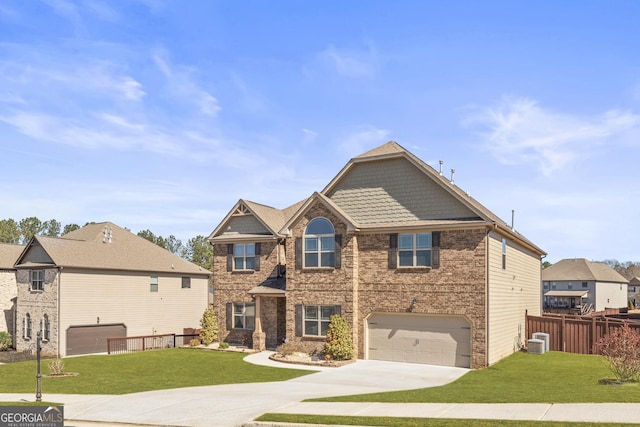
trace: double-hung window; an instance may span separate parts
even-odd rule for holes
[[[336,250],[335,243],[335,231],[333,226],[330,221],[324,218],[314,218],[308,225],[305,231],[304,240],[304,267],[308,268],[327,267],[335,267],[335,254]]]
[[[233,303],[233,329],[255,329],[255,303],[246,303],[242,302],[240,303]]]
[[[255,260],[256,252],[254,243],[243,243],[241,244],[234,244],[233,248],[234,270],[255,270]]]
[[[181,281],[181,288],[184,289],[190,289],[191,287],[191,277],[187,276],[182,276]]]
[[[337,307],[333,305],[326,306],[324,305],[306,305],[304,308],[304,335],[311,336],[326,336],[331,318],[332,315],[337,314]]]
[[[158,276],[154,275],[150,276],[150,292],[158,292]]]
[[[43,291],[44,289],[44,270],[31,270],[30,273],[31,290],[34,291]]]
[[[398,263],[399,267],[424,267],[431,266],[432,237],[431,233],[417,233],[413,234],[398,234]]]

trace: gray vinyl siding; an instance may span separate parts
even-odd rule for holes
[[[182,288],[182,275],[153,274],[158,275],[158,292],[150,292],[150,274],[100,271],[93,273],[65,269],[61,274],[60,307],[60,350],[63,355],[66,350],[66,330],[73,325],[96,325],[99,317],[99,324],[125,324],[129,336],[175,333],[179,334],[183,332],[183,328],[197,328],[208,301],[208,282],[206,277],[191,276],[191,288]]]
[[[541,312],[541,265],[540,258],[535,254],[526,250],[511,240],[507,240],[506,269],[502,269],[502,237],[492,231],[489,235],[488,268],[489,291],[488,298],[488,331],[489,345],[488,364],[490,365],[518,350],[519,346],[526,344],[525,327],[525,310],[531,315],[538,316]]]
[[[21,264],[33,263],[38,264],[54,264],[54,263],[43,248],[39,244],[35,243],[31,246],[30,246],[27,252],[21,260]]]

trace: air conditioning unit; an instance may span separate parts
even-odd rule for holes
[[[533,340],[534,339],[538,339],[544,341],[544,352],[546,352],[550,351],[550,346],[549,342],[550,342],[549,334],[540,332],[537,332],[532,335]]]
[[[528,341],[528,345],[527,349],[528,353],[537,354],[544,354],[545,352],[544,341],[539,339],[529,339]]]

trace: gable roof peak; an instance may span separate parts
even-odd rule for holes
[[[401,154],[406,154],[409,152],[395,141],[390,141],[384,144],[355,157],[354,159],[363,159],[374,158],[384,156],[394,155]]]

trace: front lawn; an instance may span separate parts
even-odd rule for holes
[[[282,381],[308,374],[312,372],[307,370],[285,369],[253,365],[242,360],[247,353],[210,351],[177,348],[172,349],[116,355],[97,355],[67,358],[63,359],[66,372],[78,373],[78,376],[61,378],[42,378],[42,393],[81,394],[122,394],[164,389],[199,386],[257,382]],[[36,384],[36,361],[27,361],[0,365],[0,393],[34,393]],[[43,360],[40,365],[43,376],[48,373],[48,360]]]
[[[521,352],[514,354],[486,369],[471,371],[456,381],[444,386],[404,391],[315,399],[309,401],[367,402],[458,403],[569,403],[614,402],[640,403],[640,387],[637,383],[621,385],[601,385],[598,380],[612,378],[605,359],[599,356],[583,355],[558,352],[549,352],[542,355],[529,354]]]

